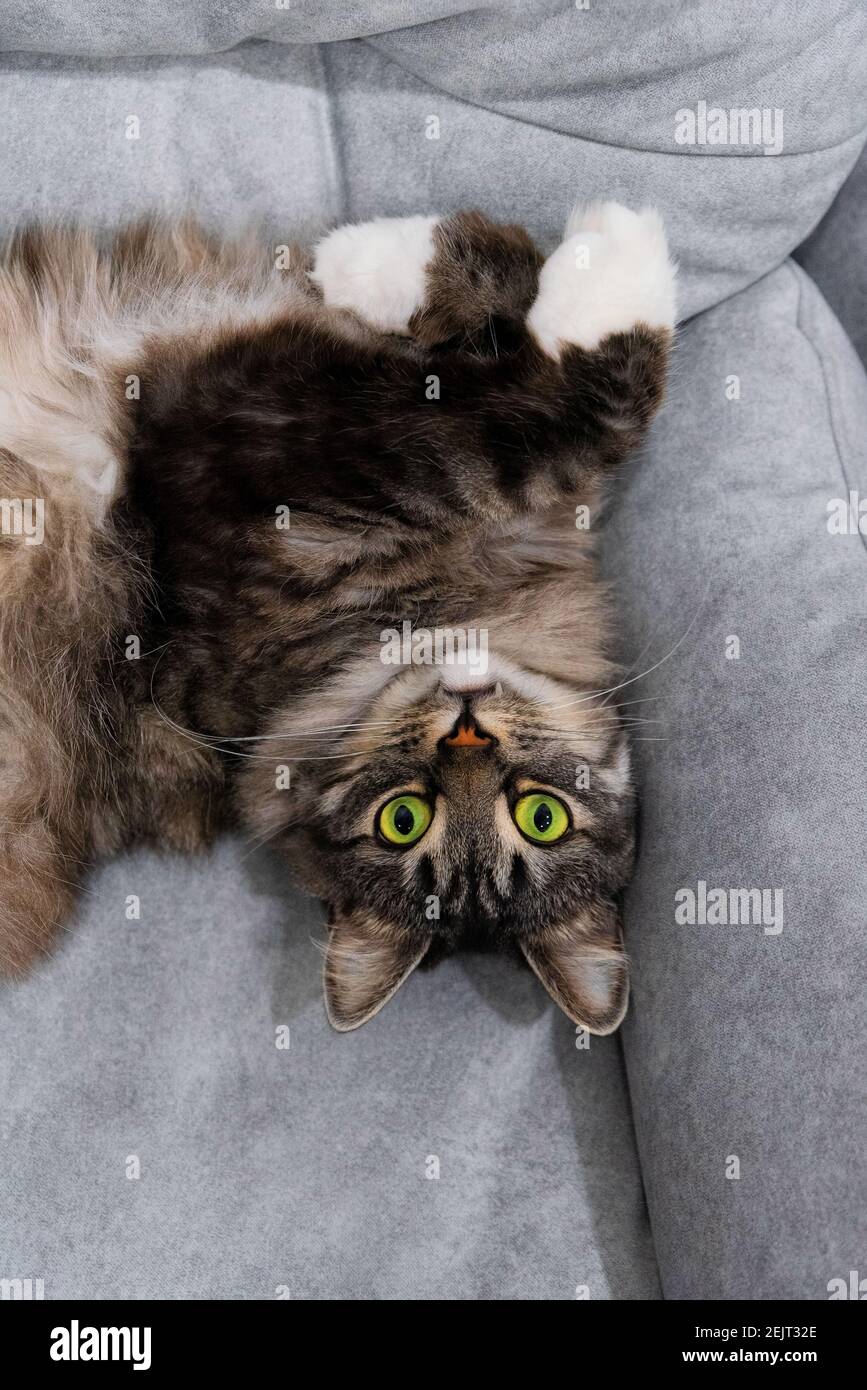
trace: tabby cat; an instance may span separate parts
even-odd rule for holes
[[[329,923],[324,986],[330,1022],[346,1031],[373,1017],[423,957],[430,962],[466,943],[518,950],[569,1018],[597,1034],[616,1029],[626,1010],[629,983],[617,902],[634,858],[634,797],[605,597],[596,578],[589,540],[607,478],[642,438],[661,401],[674,318],[674,277],[659,216],[606,202],[572,215],[563,244],[546,260],[521,227],[496,225],[478,212],[368,222],[331,231],[313,250],[214,240],[194,225],[139,224],[106,241],[79,229],[33,228],[14,236],[2,255],[0,303],[0,963],[16,975],[44,953],[73,908],[77,882],[92,861],[141,840],[191,852],[235,824],[280,848],[301,884],[324,900]]]

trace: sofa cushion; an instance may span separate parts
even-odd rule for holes
[[[721,6],[706,0],[686,11],[663,0],[643,5],[639,22],[633,3],[591,4],[587,10],[550,0],[463,12],[462,0],[364,0],[343,12],[323,3],[179,5],[11,0],[0,28],[0,78],[6,93],[3,218],[72,211],[110,222],[146,207],[194,206],[219,225],[245,217],[264,220],[278,235],[333,219],[481,206],[491,215],[523,221],[549,246],[556,242],[572,202],[602,197],[662,208],[681,267],[681,303],[685,318],[735,292],[781,262],[818,222],[860,153],[867,125],[867,18],[857,0],[831,0],[827,7],[758,11],[751,0]],[[139,120],[139,139],[128,139],[130,116]],[[765,112],[765,128],[741,113]],[[71,55],[64,61],[39,56],[48,50]],[[765,143],[742,143],[756,133]]]
[[[629,1082],[664,1293],[667,1298],[828,1298],[828,1282],[862,1266],[867,1231],[864,1164],[867,1051],[864,812],[867,759],[863,734],[867,600],[865,537],[844,520],[852,488],[867,501],[867,377],[848,339],[804,271],[790,263],[685,328],[677,351],[673,387],[645,456],[619,495],[608,541],[608,559],[621,587],[635,663],[621,697],[648,722],[638,726],[642,814],[641,857],[628,899],[627,946],[634,968],[633,1005],[623,1033]],[[732,900],[730,890],[766,890],[767,897]]]
[[[143,853],[114,861],[97,874],[63,949],[27,984],[0,989],[0,1276],[43,1280],[45,1298],[549,1299],[658,1297],[658,1286],[617,1039],[593,1039],[589,1050],[575,1048],[575,1030],[549,1003],[531,973],[501,958],[467,957],[415,975],[373,1025],[347,1037],[333,1032],[324,1018],[321,983],[323,927],[318,907],[291,894],[279,862],[226,841],[208,862],[162,859]]]
[[[796,258],[818,286],[837,316],[867,368],[867,150],[865,150],[825,217],[808,239],[797,251]]]

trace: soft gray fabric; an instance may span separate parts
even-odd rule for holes
[[[670,744],[642,744],[645,846],[628,916],[637,1005],[625,1039],[656,1242],[668,1297],[824,1296],[827,1279],[859,1266],[853,1203],[856,1067],[852,995],[862,898],[851,794],[864,708],[858,669],[864,558],[857,538],[824,538],[824,505],[864,442],[863,381],[828,311],[811,291],[788,266],[763,279],[822,217],[864,142],[864,12],[851,0],[818,7],[606,3],[456,14],[461,0],[290,6],[6,1],[0,21],[0,232],[27,216],[82,217],[106,226],[151,209],[196,209],[220,228],[258,218],[278,243],[338,219],[472,206],[523,222],[551,246],[574,199],[609,197],[661,206],[680,262],[685,317],[754,284],[686,330],[670,402],[616,517],[611,546],[636,647],[676,641],[709,582],[706,606],[679,653],[633,691],[676,726]],[[530,976],[499,960],[469,959],[414,978],[373,1025],[347,1038],[329,1032],[321,1009],[314,909],[291,896],[272,862],[226,845],[206,864],[129,857],[100,871],[64,949],[41,975],[0,999],[0,1277],[44,1278],[47,1296],[266,1296],[284,1284],[294,1297],[575,1297],[659,1296],[616,1040],[594,1041],[586,1054]],[[782,938],[672,925],[674,889],[702,878],[729,886],[783,886],[787,916]],[[699,102],[784,109],[784,153],[675,145],[674,112]],[[722,663],[721,638],[733,630],[745,645],[740,663]],[[724,377],[741,374],[741,401],[725,402]],[[124,918],[127,894],[142,896],[141,923]],[[723,1164],[740,1154],[743,1178],[726,1183]],[[290,1052],[275,1048],[275,1027],[290,1024]],[[440,1180],[424,1178],[429,1155],[441,1159]],[[125,1177],[127,1155],[141,1159],[141,1178]],[[126,139],[127,117],[139,118],[140,139]]]
[[[661,207],[681,266],[681,302],[685,318],[733,293],[779,263],[817,224],[858,156],[867,127],[867,17],[857,0],[836,0],[821,9],[775,5],[758,10],[752,0],[720,6],[707,0],[685,12],[682,4],[609,0],[585,10],[540,1],[438,18],[446,6],[422,0],[407,6],[363,0],[346,13],[326,4],[166,5],[29,3],[7,6],[1,25],[3,221],[61,212],[113,223],[142,208],[192,206],[216,224],[261,218],[278,238],[339,218],[433,211],[478,204],[497,217],[520,219],[548,245],[555,245],[572,202],[607,197]],[[749,145],[677,145],[675,113],[703,101],[727,110],[756,107],[783,112],[783,153],[769,156]],[[250,36],[283,37],[282,43],[253,42],[208,56],[103,58],[107,55],[218,51]],[[82,54],[61,62],[22,49]],[[310,40],[351,34],[367,37],[313,46]],[[140,139],[126,139],[126,120],[139,117]],[[427,139],[429,116],[439,120],[439,139]]]
[[[470,957],[413,977],[374,1024],[350,1036],[335,1034],[324,1019],[318,909],[289,893],[280,865],[225,843],[210,862],[163,861],[141,854],[113,862],[96,876],[77,927],[47,969],[22,987],[1,989],[0,1026],[0,1277],[43,1278],[46,1298],[189,1297],[273,1298],[283,1285],[294,1299],[572,1299],[583,1285],[593,1299],[659,1297],[617,1039],[593,1039],[589,1051],[575,1049],[575,1030],[547,1002],[532,974],[496,957]],[[130,894],[141,897],[140,921],[125,918]],[[289,1026],[289,1050],[278,1049],[276,1029]],[[132,1157],[140,1161],[140,1178],[126,1176]],[[438,1158],[440,1178],[425,1176]]]
[[[797,252],[797,259],[818,285],[850,337],[863,362],[867,367],[867,152],[865,150],[828,212],[812,235]]]
[[[827,1281],[863,1266],[867,1237],[867,1048],[864,815],[867,756],[864,739],[867,555],[863,536],[829,534],[827,503],[854,488],[867,497],[867,378],[846,336],[804,272],[790,264],[687,327],[679,344],[673,389],[645,455],[618,501],[608,542],[631,632],[636,673],[663,662],[622,694],[647,719],[639,744],[643,848],[628,902],[627,947],[634,962],[635,990],[623,1040],[645,1182],[666,1298],[827,1298]],[[676,925],[675,893],[702,880],[710,887],[782,889],[783,930],[775,936],[758,925]],[[726,399],[726,378],[740,377],[740,400]],[[730,1155],[740,1160],[740,1180],[725,1177]],[[726,642],[739,638],[740,659],[726,659]]]
[[[250,39],[264,39],[291,44],[342,40],[427,22],[479,8],[470,0],[356,0],[350,5],[329,4],[327,0],[227,0],[216,6],[212,0],[119,0],[80,0],[72,7],[63,0],[4,0],[0,29],[0,48],[11,50],[105,57],[162,54],[193,55],[223,51]],[[553,7],[537,0],[529,0],[528,7],[541,11]]]

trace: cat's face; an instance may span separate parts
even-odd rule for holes
[[[300,879],[328,904],[330,927],[325,979],[329,1018],[341,1031],[355,1028],[377,1012],[424,956],[445,954],[463,943],[518,947],[555,1001],[574,1021],[602,1034],[618,1027],[628,1002],[628,981],[615,897],[627,880],[632,863],[634,806],[625,736],[611,707],[566,685],[501,664],[470,681],[458,670],[410,667],[391,679],[367,703],[357,728],[331,731],[317,746],[317,755],[302,765],[294,790],[292,822],[282,840]]]

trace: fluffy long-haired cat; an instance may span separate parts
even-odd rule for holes
[[[211,240],[194,226],[136,225],[105,244],[82,230],[27,230],[5,248],[0,287],[0,961],[14,975],[44,953],[74,905],[75,885],[90,862],[140,840],[195,851],[223,825],[236,823],[281,848],[298,878],[327,905],[326,1001],[332,1024],[350,1030],[375,1015],[416,965],[470,941],[518,950],[569,1018],[599,1034],[620,1024],[629,992],[617,902],[633,861],[634,795],[608,640],[611,625],[588,543],[605,480],[642,437],[661,400],[674,316],[674,275],[658,215],[606,203],[572,216],[563,244],[545,261],[522,228],[496,225],[477,212],[374,222],[336,229],[313,252]]]

